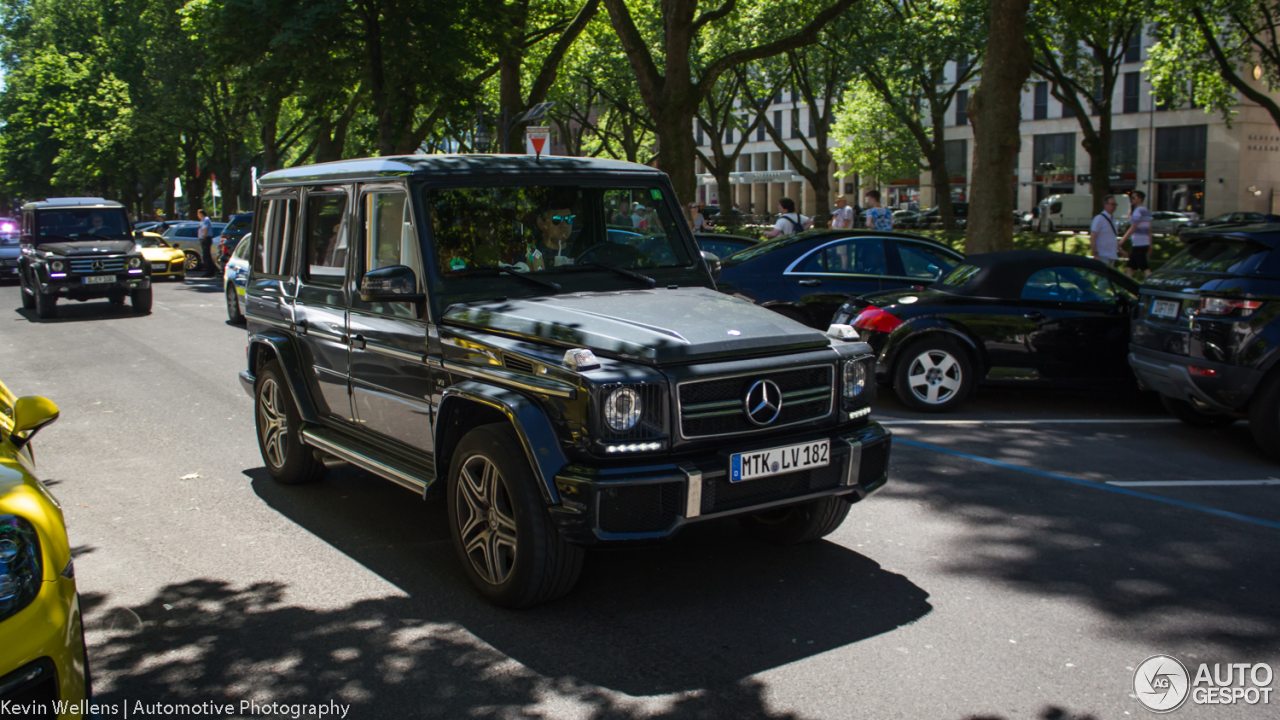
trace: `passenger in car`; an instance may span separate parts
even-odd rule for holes
[[[534,217],[533,223],[539,237],[528,254],[528,266],[535,271],[574,263],[575,254],[572,252],[574,224],[576,217],[567,198],[552,197],[546,204],[546,209]]]

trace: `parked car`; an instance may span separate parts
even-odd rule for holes
[[[716,290],[666,175],[647,166],[592,158],[421,155],[336,162],[274,171],[262,178],[244,310],[249,335],[248,366],[239,378],[254,400],[256,428],[267,473],[281,483],[311,482],[326,472],[322,454],[340,458],[420,494],[443,494],[450,534],[465,573],[482,597],[505,607],[527,606],[565,594],[578,579],[586,546],[619,546],[661,540],[703,519],[737,516],[755,539],[784,545],[812,541],[837,529],[853,503],[886,483],[890,434],[871,420],[870,347],[843,333],[821,333]],[[607,239],[604,208],[643,201],[667,235],[652,234],[642,247]],[[342,223],[367,231],[337,234]]]
[[[232,215],[228,222],[214,240],[212,251],[212,256],[219,270],[222,271],[228,259],[237,246],[243,236],[252,230],[253,220],[253,212]]]
[[[939,228],[943,226],[940,208],[936,206],[921,212],[915,226],[921,228]],[[952,205],[953,213],[957,229],[966,227],[969,207],[969,203],[964,201],[954,201]]]
[[[902,402],[911,409],[926,412],[954,411],[977,384],[997,384],[1078,386],[1133,385],[1133,377],[1126,363],[1131,308],[1137,300],[1138,284],[1098,260],[1055,252],[1023,250],[969,256],[928,290],[887,293],[844,305],[833,322],[853,324],[877,353],[877,379],[891,385]]]
[[[202,249],[199,239],[199,223],[191,220],[172,224],[167,227],[163,235],[164,239],[170,244],[184,252],[186,259],[186,272],[192,272],[202,267]],[[213,237],[217,238],[227,224],[214,222],[212,226]]]
[[[1199,228],[1232,225],[1238,226],[1274,222],[1271,218],[1275,218],[1266,214],[1254,212],[1243,212],[1238,211],[1223,213],[1213,217],[1194,221],[1188,224],[1190,228]]]
[[[19,280],[20,254],[20,234],[17,222],[9,218],[0,218],[0,281],[7,280]]]
[[[0,708],[7,708],[2,714],[23,717],[54,717],[54,702],[82,703],[90,697],[89,669],[72,555],[60,504],[36,475],[31,440],[38,431],[58,418],[58,407],[47,398],[31,396],[18,398],[0,381]],[[25,712],[33,703],[44,704],[45,712]],[[81,714],[68,712],[57,717],[78,718]]]
[[[174,279],[180,281],[185,278],[185,254],[180,250],[171,246],[158,234],[146,232],[138,232],[135,240],[144,258],[149,264],[152,279]]]
[[[903,210],[898,210],[893,212],[893,221],[895,229],[913,229],[925,227],[922,213],[917,211]]]
[[[1094,216],[1092,194],[1072,194],[1053,194],[1042,200],[1039,205],[1035,229],[1042,232],[1054,232],[1065,229],[1086,229],[1090,227]],[[1117,218],[1127,218],[1131,210],[1128,196],[1122,193],[1114,193],[1117,207],[1113,216]]]
[[[58,301],[107,298],[112,304],[121,305],[129,297],[134,311],[141,314],[150,313],[152,305],[150,267],[137,246],[123,205],[100,198],[53,198],[23,205],[20,271],[23,306],[43,319],[56,318]]]
[[[1193,222],[1192,218],[1187,214],[1168,211],[1153,211],[1152,215],[1151,228],[1153,234],[1162,235],[1178,235]],[[1127,231],[1130,225],[1128,216],[1117,217],[1116,226],[1117,233],[1121,235]]]
[[[1280,297],[1280,226],[1257,225],[1238,228],[1188,231],[1188,246],[1157,270],[1142,287],[1139,307],[1132,330],[1129,361],[1142,384],[1160,393],[1163,404],[1172,415],[1189,424],[1204,427],[1224,426],[1247,417],[1253,436],[1263,451],[1280,461]]]
[[[702,251],[709,252],[722,259],[737,252],[759,244],[760,240],[748,237],[711,233],[695,233],[695,240]]]
[[[245,294],[249,272],[249,265],[247,257],[247,252],[250,246],[251,234],[247,234],[242,237],[225,264],[223,271],[224,287],[229,321],[234,324],[242,324],[245,320],[242,308],[243,298]]]
[[[930,284],[961,261],[962,255],[926,238],[902,233],[889,233],[865,230],[817,230],[784,237],[760,244],[725,259],[717,287],[723,292],[742,297],[815,328],[825,329],[831,324],[834,313],[852,295],[861,295],[902,288],[921,288]]]

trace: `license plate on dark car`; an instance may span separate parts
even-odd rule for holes
[[[812,442],[746,453],[732,454],[730,461],[730,482],[739,482],[820,467],[826,467],[830,462],[830,442],[827,438]]]
[[[1161,317],[1174,318],[1178,317],[1179,312],[1179,303],[1172,301],[1156,299],[1152,301],[1151,314]]]
[[[102,284],[116,282],[116,276],[89,276],[82,279],[85,284]]]

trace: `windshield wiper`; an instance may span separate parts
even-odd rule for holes
[[[651,288],[656,286],[656,280],[650,277],[638,272],[596,261],[585,263],[585,265],[601,268],[627,277],[644,283]]]
[[[456,273],[464,276],[505,274],[516,277],[552,290],[557,293],[562,291],[561,285],[555,282],[539,278],[533,275],[524,273],[505,267],[482,267],[476,268],[464,269]]]

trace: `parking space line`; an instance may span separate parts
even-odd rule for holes
[[[1273,478],[1258,480],[1198,480],[1166,481],[1162,480],[1154,481],[1110,481],[1105,484],[1121,487],[1204,487],[1227,486],[1280,486],[1280,479]]]
[[[880,424],[885,426],[902,425],[953,425],[957,426],[974,425],[1024,425],[1047,424],[1155,424],[1176,423],[1181,422],[1174,418],[1127,418],[1125,419],[1037,419],[1005,420],[957,420],[953,419],[939,420],[879,420]]]
[[[1110,492],[1149,500],[1182,508],[1270,528],[1280,530],[1280,522],[1263,519],[1228,511],[1107,484],[1089,481],[1016,465],[939,446],[895,437],[894,444],[910,446],[950,455],[993,466]]]

